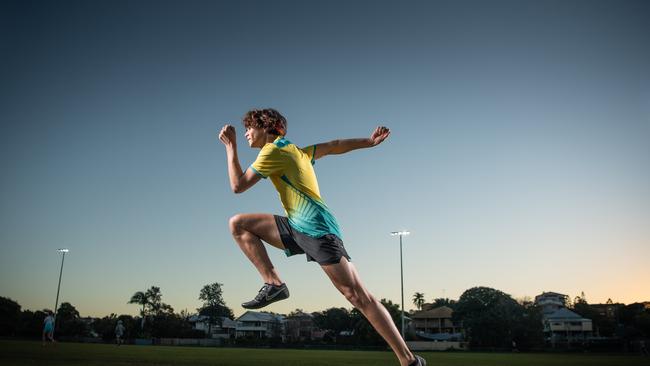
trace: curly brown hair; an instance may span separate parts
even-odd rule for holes
[[[262,128],[268,133],[276,135],[280,135],[284,136],[286,134],[287,126],[287,121],[277,110],[270,108],[265,109],[254,109],[247,112],[244,116],[242,120],[244,127],[247,128],[251,127]]]

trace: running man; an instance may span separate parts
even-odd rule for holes
[[[234,193],[244,192],[263,178],[270,178],[278,192],[287,217],[259,213],[251,214],[237,214],[230,219],[229,226],[235,240],[262,277],[264,284],[255,298],[241,305],[248,309],[257,309],[289,297],[289,290],[270,261],[263,241],[284,251],[286,255],[305,254],[308,261],[316,261],[337,288],[355,308],[361,312],[389,345],[397,356],[401,366],[426,366],[426,360],[411,353],[384,306],[373,297],[363,284],[343,244],[338,223],[322,199],[313,167],[316,160],[328,155],[345,153],[357,149],[373,147],[384,141],[391,134],[387,127],[377,127],[369,138],[336,140],[300,148],[285,138],[287,127],[286,119],[275,109],[256,109],[247,112],[243,118],[243,124],[246,129],[245,136],[250,147],[261,149],[255,161],[246,171],[242,171],[237,152],[236,133],[234,127],[226,124],[220,131],[219,138],[226,148],[230,186]]]
[[[54,343],[53,334],[55,321],[52,312],[48,310],[47,312],[47,316],[45,317],[43,322],[44,326],[42,334],[42,345],[45,346],[46,342],[46,340],[48,340],[53,343]]]

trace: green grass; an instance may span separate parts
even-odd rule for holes
[[[359,351],[328,351],[306,350],[217,348],[150,346],[121,346],[96,344],[59,343],[42,347],[40,342],[18,341],[0,341],[0,365],[101,365],[122,366],[145,365],[199,365],[240,366],[247,365],[286,366],[311,365],[317,366],[332,365],[399,365],[391,352]],[[643,365],[650,366],[650,358],[633,355],[573,354],[541,354],[469,353],[425,352],[420,354],[427,359],[429,366],[600,366],[630,366]]]

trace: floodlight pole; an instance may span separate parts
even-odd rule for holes
[[[402,236],[411,234],[409,231],[397,231],[395,232],[391,232],[391,236],[399,236],[400,240],[400,266],[401,288],[401,335],[404,340],[404,314],[405,310],[404,305],[404,299],[403,270],[402,247]]]
[[[55,325],[56,323],[56,318],[58,311],[58,304],[60,288],[63,268],[65,255],[70,250],[66,248],[57,249],[57,251],[63,254],[62,256],[62,260],[60,270],[59,280],[58,283],[57,292],[54,310],[54,315]],[[52,336],[54,332],[55,327],[53,327]]]

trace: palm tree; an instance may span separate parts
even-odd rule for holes
[[[138,304],[142,306],[141,315],[142,316],[141,329],[145,328],[144,327],[145,318],[146,312],[146,307],[150,302],[150,300],[148,294],[144,292],[140,291],[138,291],[133,295],[128,303],[131,304]]]
[[[413,304],[420,310],[425,301],[424,297],[424,293],[416,292],[413,296]]]

